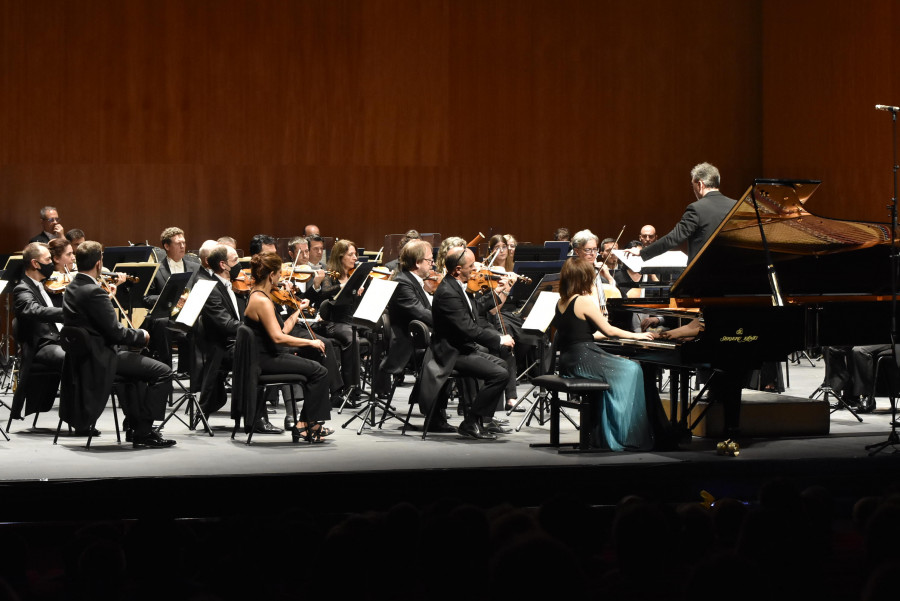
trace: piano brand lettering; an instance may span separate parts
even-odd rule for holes
[[[734,342],[738,343],[749,342],[754,342],[759,339],[759,335],[743,335],[743,329],[741,328],[736,331],[736,336],[723,336],[720,338],[720,342]]]

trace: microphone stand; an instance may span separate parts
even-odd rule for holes
[[[900,266],[900,260],[896,241],[898,224],[898,173],[899,167],[897,153],[897,117],[898,107],[883,107],[879,104],[875,109],[882,110],[887,110],[891,113],[892,131],[892,159],[893,192],[891,203],[887,206],[891,216],[891,241],[890,264],[891,299],[890,336],[891,354],[894,366],[900,368],[897,352],[897,309],[898,287],[898,266]],[[897,432],[897,401],[892,391],[891,396],[891,430],[887,439],[881,443],[865,446],[871,456],[889,446],[900,444],[900,437]]]

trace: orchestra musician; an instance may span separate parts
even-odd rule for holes
[[[300,356],[320,362],[328,370],[329,390],[336,398],[344,387],[344,382],[340,369],[340,356],[338,344],[327,335],[327,329],[324,323],[313,319],[305,320],[301,318],[290,333],[298,338],[321,340],[325,346],[324,355],[311,348],[302,348],[297,351]],[[310,307],[317,307],[322,299],[322,284],[326,275],[324,270],[320,269],[307,281],[288,284],[294,286],[295,294],[298,299],[307,299]],[[290,269],[293,265],[308,269],[309,253],[309,243],[305,237],[299,236],[290,239],[288,252],[292,261],[284,264],[281,269]],[[290,309],[286,306],[281,307],[281,317],[286,317]],[[293,419],[291,415],[286,418],[286,429],[290,429],[289,421]]]
[[[410,242],[414,240],[421,240],[421,235],[416,229],[409,229],[400,240],[398,244],[398,253]],[[389,269],[392,272],[397,272],[400,268],[400,264],[399,253],[398,258],[390,261],[385,264],[385,268]]]
[[[25,415],[52,409],[59,383],[59,377],[45,377],[32,381],[30,375],[35,363],[43,365],[58,373],[61,371],[65,354],[59,343],[59,332],[62,326],[63,316],[61,294],[49,295],[42,284],[52,274],[54,265],[46,244],[33,242],[27,245],[23,252],[24,275],[13,291],[16,325],[16,341],[21,351],[21,360],[19,368],[19,383],[14,392],[10,415],[10,419],[23,419],[21,411],[25,406]]]
[[[241,266],[234,248],[223,245],[216,245],[208,252],[207,261],[213,271],[212,279],[216,283],[201,311],[195,330],[195,343],[204,359],[204,365],[201,389],[200,407],[204,415],[209,416],[223,407],[227,400],[225,386],[226,377],[232,366],[235,339],[246,305],[246,299],[237,297],[232,290],[231,285],[232,275],[239,271]],[[259,433],[267,433],[268,429],[260,423]],[[196,427],[200,418],[198,414],[192,427]]]
[[[570,259],[564,263],[560,276],[560,295],[553,322],[557,329],[555,345],[559,352],[559,372],[564,376],[601,380],[610,383],[610,389],[602,393],[602,398],[592,405],[596,410],[595,430],[592,434],[592,441],[595,445],[615,451],[630,450],[650,450],[653,446],[653,433],[647,414],[643,375],[640,367],[636,362],[605,352],[594,343],[593,331],[600,330],[604,335],[639,340],[652,340],[653,334],[629,332],[611,325],[599,310],[592,292],[596,276],[593,266],[585,261]]]
[[[432,306],[434,330],[421,384],[417,383],[420,410],[427,414],[433,402],[445,402],[445,398],[437,399],[448,376],[454,369],[464,376],[476,378],[483,382],[463,422],[458,430],[461,435],[472,438],[492,440],[497,438],[487,427],[509,379],[509,373],[502,359],[478,349],[480,345],[499,355],[500,347],[512,348],[515,344],[511,336],[501,334],[491,328],[480,327],[476,321],[476,306],[466,287],[475,262],[474,254],[469,249],[455,249],[446,256],[447,274],[435,292]]]
[[[317,233],[306,235],[309,246],[309,259],[308,266],[313,269],[318,270],[322,270],[325,268],[324,257],[325,252],[324,247],[324,239]]]
[[[328,301],[328,307],[321,307],[320,315],[325,322],[327,336],[332,339],[339,345],[341,358],[341,373],[344,383],[343,396],[350,395],[349,400],[350,405],[355,405],[359,398],[360,393],[356,385],[359,380],[359,356],[354,356],[353,333],[351,318],[356,308],[356,302],[340,306],[334,305],[330,302],[346,284],[357,262],[357,246],[350,240],[339,240],[334,245],[328,259],[327,269],[338,276],[327,275],[322,284],[321,298]],[[347,291],[357,297],[361,290]],[[338,396],[332,402],[338,403]],[[312,249],[312,239],[309,247]]]
[[[126,328],[119,322],[108,295],[100,286],[98,281],[101,276],[103,250],[99,242],[84,241],[76,253],[76,261],[79,271],[66,289],[63,300],[63,324],[85,329],[90,336],[90,353],[66,362],[63,375],[66,380],[77,382],[77,386],[63,387],[63,395],[71,394],[65,415],[60,414],[70,425],[82,429],[94,422],[105,406],[111,390],[114,375],[120,376],[126,381],[120,390],[123,410],[133,432],[126,432],[126,439],[131,437],[134,447],[166,447],[174,445],[176,441],[164,439],[159,432],[152,429],[153,420],[163,418],[171,386],[171,367],[138,352],[126,350],[121,347],[145,347],[151,341],[147,330]]]
[[[378,394],[387,395],[390,387],[390,376],[399,376],[411,358],[414,350],[409,334],[409,325],[411,321],[418,320],[426,324],[430,328],[433,324],[431,305],[431,297],[424,289],[425,280],[431,273],[434,262],[432,258],[433,250],[429,243],[421,240],[411,240],[400,250],[399,263],[400,270],[393,278],[397,285],[387,306],[391,331],[390,344],[386,355],[380,364],[375,390]]]
[[[465,239],[456,236],[452,236],[443,239],[439,247],[438,254],[435,260],[435,264],[434,269],[442,276],[446,275],[445,261],[448,253],[455,249],[465,249],[467,243]]]
[[[645,247],[657,240],[657,233],[655,227],[649,224],[642,227],[639,234],[639,241],[642,247]]]
[[[65,233],[65,229],[59,221],[58,210],[52,206],[45,206],[40,210],[40,214],[42,225],[42,231],[33,237],[29,242],[39,242],[48,243],[55,238],[63,238]]]
[[[161,232],[160,241],[164,254],[155,251],[159,265],[144,300],[145,307],[149,310],[153,308],[171,275],[179,273],[195,273],[195,278],[201,267],[198,259],[186,253],[186,242],[184,231],[178,227],[168,227]],[[151,333],[151,352],[161,361],[170,366],[172,365],[172,345],[173,337],[178,343],[182,365],[192,365],[190,341],[181,333],[174,335],[166,326],[169,317],[155,319],[148,316],[142,325]]]
[[[66,239],[71,242],[74,252],[77,248],[85,239],[85,235],[84,231],[78,228],[74,228],[67,231],[65,235]]]
[[[263,252],[253,256],[251,263],[251,275],[254,281],[244,313],[244,323],[253,330],[258,342],[258,348],[262,349],[258,358],[258,364],[262,374],[273,373],[295,373],[304,375],[308,381],[304,385],[304,403],[297,422],[291,427],[292,441],[297,442],[302,439],[312,442],[319,442],[324,435],[331,433],[323,425],[330,417],[327,369],[317,362],[294,355],[293,349],[310,347],[324,353],[325,347],[321,341],[298,338],[289,334],[299,319],[299,308],[286,320],[282,322],[269,295],[280,280],[282,261],[275,253]],[[267,433],[279,430],[270,425],[262,430]],[[260,431],[256,428],[263,424],[254,424],[254,432]]]

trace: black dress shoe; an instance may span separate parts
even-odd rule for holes
[[[860,398],[857,411],[861,413],[870,413],[874,411],[876,407],[876,403],[874,397],[868,396],[870,397],[864,396]]]
[[[280,428],[278,428],[271,424],[266,418],[261,418],[254,424],[253,433],[258,434],[281,434],[285,431]]]
[[[158,431],[151,431],[150,433],[142,435],[135,434],[133,438],[133,446],[136,448],[144,447],[151,448],[164,448],[174,446],[176,441],[163,438]]]
[[[513,432],[512,428],[505,426],[498,422],[498,420],[492,418],[484,424],[484,430],[490,433],[495,434],[507,434]]]
[[[456,433],[457,429],[444,420],[433,420],[428,427],[428,432],[435,433]]]
[[[292,415],[286,415],[284,419],[284,430],[289,431],[287,430],[292,430],[295,425],[295,421]]]
[[[95,437],[101,435],[101,432],[96,429],[97,428],[89,427],[88,428],[76,429],[74,432],[74,436],[84,437],[91,436]]]
[[[487,440],[496,440],[496,435],[489,432],[483,429],[479,421],[471,420],[466,420],[458,427],[458,433],[463,436],[476,439]]]

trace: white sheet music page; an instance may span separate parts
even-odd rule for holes
[[[0,280],[0,294],[1,294],[5,291],[6,285],[7,287],[8,281],[6,280]]]
[[[681,251],[668,251],[649,260],[645,261],[639,256],[629,254],[622,250],[615,249],[611,252],[630,269],[635,272],[640,272],[644,266],[650,268],[665,267],[684,268],[687,264],[687,255]]]
[[[555,309],[560,297],[559,292],[542,291],[538,297],[523,325],[523,329],[544,332],[548,329],[555,315]]]
[[[373,324],[379,320],[385,309],[398,283],[384,279],[372,279],[369,283],[366,292],[361,301],[353,317],[359,319],[364,320]]]
[[[178,315],[175,321],[186,325],[192,327],[199,315],[207,299],[217,282],[209,280],[198,280],[194,284],[189,293],[184,305]]]

